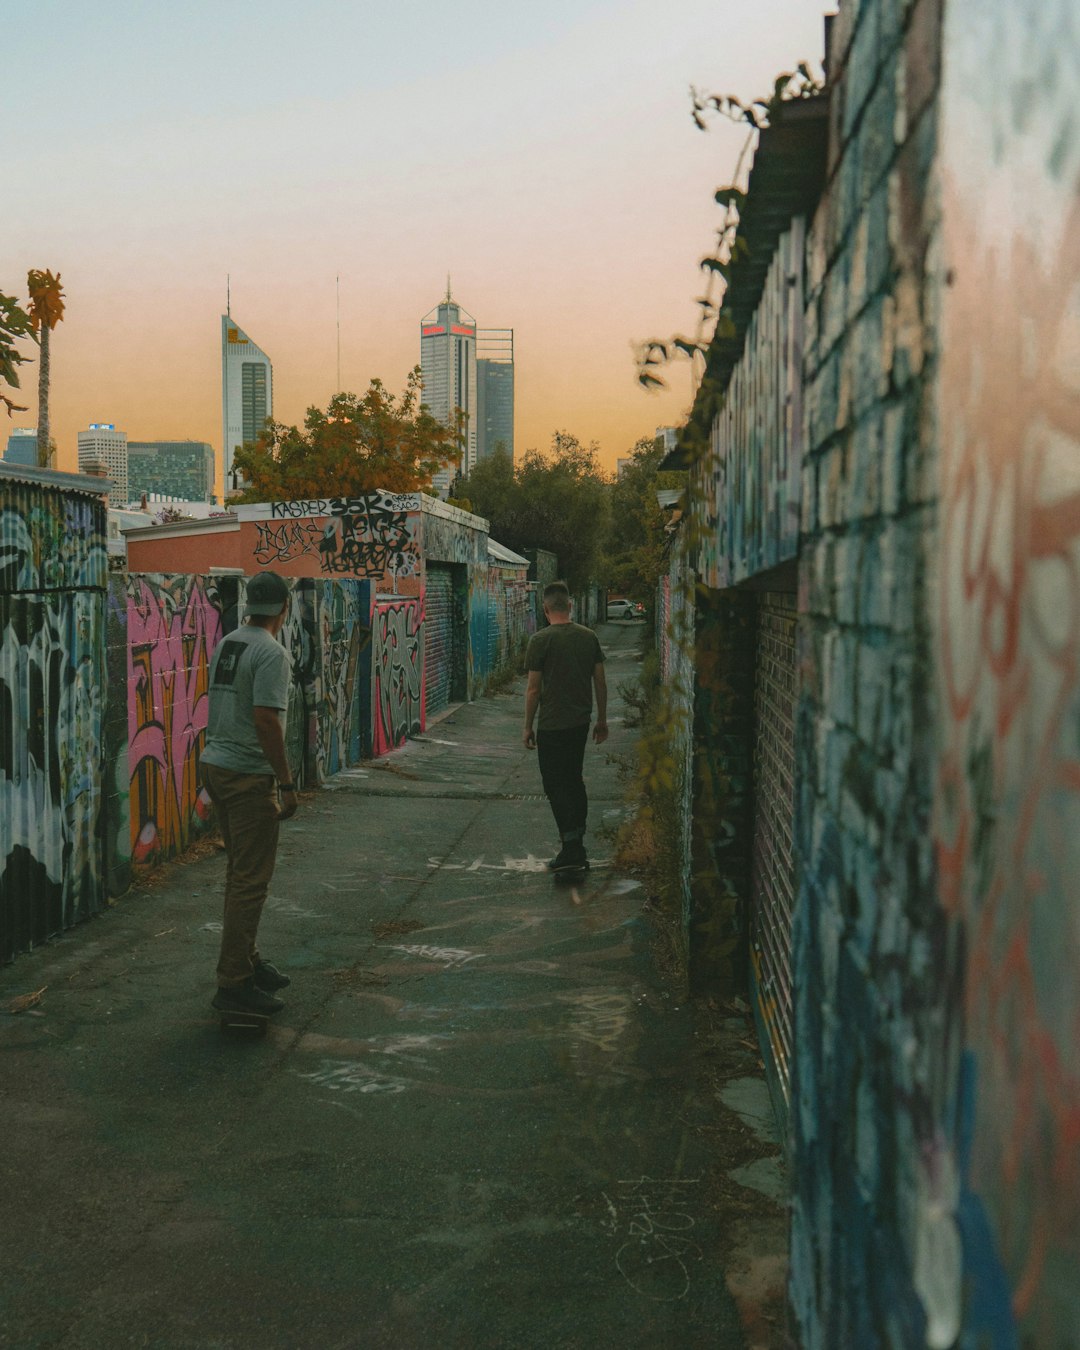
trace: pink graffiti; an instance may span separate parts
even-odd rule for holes
[[[193,828],[206,819],[205,802],[200,799],[198,761],[207,728],[210,657],[222,635],[221,617],[200,578],[180,577],[167,584],[154,584],[140,577],[132,580],[128,598],[128,719],[133,853],[145,862],[155,853],[170,854],[187,845]]]

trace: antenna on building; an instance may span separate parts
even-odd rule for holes
[[[338,274],[335,279],[336,283],[336,316],[337,338],[337,383],[336,392],[340,394],[342,391],[341,368],[341,342],[340,319],[340,277]]]
[[[227,317],[231,317],[231,275],[227,273]]]
[[[446,302],[450,304],[452,300],[451,285],[451,279],[450,274],[448,271],[447,282]]]

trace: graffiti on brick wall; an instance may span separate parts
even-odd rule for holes
[[[104,597],[99,591],[0,596],[0,960],[29,948],[100,908],[103,899],[98,824],[101,801],[101,753],[104,677]]]
[[[722,407],[711,428],[710,449],[695,468],[705,513],[699,531],[696,567],[704,582],[714,588],[725,588],[795,557],[799,530],[802,433],[803,300],[801,284],[805,233],[802,218],[796,218],[781,239],[768,273],[760,304],[749,326],[744,354],[734,369]]]
[[[373,750],[375,755],[383,754],[403,744],[406,738],[421,732],[424,703],[424,662],[422,608],[421,601],[411,599],[392,602],[378,601],[373,612],[373,658],[374,708]]]
[[[207,727],[210,659],[223,631],[220,597],[215,582],[196,576],[131,576],[127,600],[128,658],[128,747],[132,857],[136,864],[153,863],[182,851],[206,827],[210,817],[209,798],[200,783],[199,770]]]
[[[254,521],[257,531],[255,559],[263,568],[309,556],[318,560],[321,570],[334,576],[380,578],[386,576],[397,578],[418,575],[420,564],[417,525],[420,499],[417,495],[374,492],[355,497],[296,500],[237,508],[240,521]]]
[[[1080,1335],[1080,1299],[1074,1274],[1080,1257],[1080,1064],[1076,1052],[1080,982],[1080,929],[1076,922],[1076,880],[1080,873],[1080,397],[1076,298],[1080,284],[1080,152],[1070,131],[1076,96],[1077,33],[1033,89],[1025,51],[1053,51],[1068,28],[1050,9],[960,0],[947,29],[956,60],[949,92],[944,203],[950,286],[944,297],[941,401],[941,579],[937,623],[939,696],[943,708],[935,832],[942,896],[956,929],[963,989],[965,1050],[959,1087],[961,1200],[957,1209],[965,1246],[965,1275],[975,1291],[965,1321],[983,1344],[1010,1344],[1009,1297],[1024,1344],[1073,1344]],[[967,79],[989,59],[998,67],[994,83],[980,92]],[[994,172],[974,179],[970,166],[994,161]],[[1003,1270],[1008,1296],[996,1287]]]
[[[360,760],[361,746],[359,676],[362,654],[371,637],[371,630],[362,619],[359,581],[323,582],[319,599],[318,621],[321,641],[323,705],[320,716],[326,727],[321,737],[322,751],[321,771],[326,776]]]

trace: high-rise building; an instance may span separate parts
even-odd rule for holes
[[[461,466],[448,468],[435,475],[433,486],[445,497],[457,472],[467,474],[476,462],[478,440],[476,334],[476,321],[454,301],[448,284],[446,298],[421,321],[421,365],[423,384],[423,400],[433,416],[448,426],[452,425],[455,409],[460,409],[466,418]]]
[[[128,481],[130,500],[134,501],[144,494],[158,494],[187,501],[209,501],[213,499],[215,484],[215,457],[213,449],[208,443],[191,440],[161,440],[157,441],[129,441],[128,446]]]
[[[37,432],[33,429],[14,428],[9,435],[3,461],[9,464],[31,467],[37,466]]]
[[[111,505],[118,506],[129,500],[127,434],[117,429],[114,423],[92,423],[87,430],[78,432],[78,467],[84,472],[103,464],[110,484],[108,495]]]
[[[234,475],[233,462],[236,450],[256,439],[273,410],[272,391],[272,367],[270,359],[227,314],[222,317],[221,347],[222,351],[223,443],[224,495],[244,485]]]
[[[478,391],[477,412],[478,434],[477,459],[486,458],[501,446],[513,460],[514,451],[514,329],[479,329],[477,336],[477,383]]]

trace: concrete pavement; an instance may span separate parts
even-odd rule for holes
[[[640,883],[617,874],[597,827],[626,810],[610,753],[629,752],[632,736],[617,720],[608,747],[587,750],[593,874],[578,888],[555,883],[542,864],[556,844],[534,757],[520,746],[523,680],[514,691],[463,707],[386,761],[343,774],[287,824],[260,937],[264,954],[292,975],[286,1006],[262,1042],[222,1035],[211,1009],[224,857],[218,851],[169,869],[160,883],[124,898],[112,912],[0,971],[0,1008],[44,986],[39,1004],[16,1015],[0,1012],[0,1260],[0,1345],[21,1347],[718,1347],[747,1345],[718,1254],[725,1245],[708,1178],[715,1169],[707,1128],[718,1107],[703,1070],[691,1012],[654,968]],[[611,690],[634,675],[638,625],[604,625]]]

